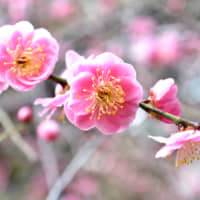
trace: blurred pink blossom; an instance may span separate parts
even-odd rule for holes
[[[157,37],[156,44],[156,50],[157,60],[158,64],[162,65],[166,65],[169,66],[176,62],[180,57],[180,43],[178,34],[174,32],[169,32],[171,31],[164,33],[161,35]]]
[[[128,25],[128,31],[131,37],[137,37],[135,38],[140,37],[149,36],[153,34],[155,30],[156,26],[156,21],[150,16],[141,16],[137,18],[132,20]]]
[[[20,108],[17,113],[17,117],[19,121],[25,122],[29,122],[32,118],[33,113],[32,112],[32,108],[28,106],[24,106]]]
[[[26,18],[27,10],[34,1],[35,0],[17,0],[17,3],[16,0],[1,0],[2,3],[6,4],[8,8],[8,12],[9,18],[11,23],[15,23],[19,21],[24,20]]]
[[[100,11],[104,14],[109,14],[115,10],[116,8],[117,10],[118,4],[118,0],[98,0],[99,6]]]
[[[133,56],[135,61],[139,64],[146,66],[153,66],[157,64],[156,50],[156,46],[154,37],[143,37],[138,40],[134,41],[131,48],[131,53]]]
[[[97,192],[97,184],[95,180],[91,177],[87,176],[89,177],[82,177],[77,180],[73,183],[72,184],[70,187],[70,189],[71,189],[77,193],[81,194],[79,195],[88,196],[95,195]]]
[[[150,104],[153,106],[162,110],[170,113],[174,115],[179,116],[181,115],[181,108],[179,100],[176,97],[177,91],[177,87],[172,78],[167,78],[169,79],[159,80],[150,90]],[[154,113],[151,113],[152,116],[157,118],[166,123],[175,123],[170,120],[165,118],[166,117],[162,117],[154,115]]]
[[[181,50],[180,40],[179,39],[178,34],[168,31],[170,32],[167,32],[157,36],[153,35],[145,36],[140,37],[133,41],[133,43],[131,49],[131,53],[132,53],[135,60],[140,64],[150,67],[170,67],[181,58],[182,53]]]
[[[74,13],[75,15],[76,10],[76,6],[72,1],[66,0],[68,1],[64,0],[55,0],[54,2],[53,0],[50,8],[50,14],[53,18],[58,19],[63,19],[73,15]]]
[[[185,9],[186,5],[186,1],[184,0],[167,0],[167,7],[170,12],[176,15],[183,11]]]
[[[106,135],[121,132],[126,129],[135,117],[140,101],[142,98],[142,88],[136,79],[136,74],[133,66],[126,63],[118,57],[111,53],[104,53],[97,56],[85,59],[73,51],[69,51],[66,56],[67,65],[69,70],[71,73],[70,77],[72,78],[71,84],[69,101],[66,101],[64,108],[68,119],[76,126],[83,130],[88,130],[95,127]]]
[[[1,53],[0,62],[0,80],[4,81],[10,85],[13,89],[20,91],[24,91],[29,90],[33,88],[39,83],[47,79],[50,75],[54,69],[56,62],[58,58],[58,43],[51,35],[47,30],[41,28],[34,30],[32,25],[28,22],[24,21],[18,23],[14,25],[6,25],[0,28],[0,55]]]
[[[61,200],[81,200],[82,198],[76,194],[71,193],[67,193],[64,197],[63,196]]]
[[[37,134],[40,138],[45,140],[48,141],[53,141],[58,137],[60,133],[60,129],[58,123],[56,121],[52,120],[45,120],[43,121],[38,125],[37,130]]]
[[[164,157],[168,157],[177,149],[176,160],[175,164],[178,168],[179,164],[187,164],[192,163],[195,159],[199,160],[200,158],[200,131],[194,130],[185,130],[187,131],[183,131],[176,133],[172,134],[169,138],[149,136],[149,137],[160,143],[164,143],[165,145],[157,152],[156,157],[157,158]]]

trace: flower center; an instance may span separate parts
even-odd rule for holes
[[[44,60],[46,55],[43,53],[43,49],[45,46],[46,45],[42,45],[43,48],[40,48],[42,47],[38,45],[36,48],[32,49],[31,44],[31,37],[25,45],[25,47],[20,44],[21,38],[22,37],[18,37],[18,40],[19,42],[14,50],[11,50],[9,47],[10,42],[6,43],[8,44],[8,48],[7,46],[6,51],[10,54],[11,58],[14,61],[10,62],[4,62],[4,65],[11,65],[11,70],[16,73],[20,76],[31,75],[29,76],[39,75],[39,71],[42,64]]]
[[[188,164],[193,163],[193,160],[198,159],[196,160],[200,160],[200,142],[196,142],[198,141],[194,142],[187,142],[177,151],[176,160],[175,166],[176,164],[177,168],[179,164],[185,164],[190,165]]]
[[[125,94],[120,84],[120,79],[115,78],[115,77],[110,75],[112,71],[108,70],[106,74],[98,68],[96,70],[97,73],[96,76],[91,78],[93,83],[92,86],[93,90],[91,91],[86,90],[88,89],[83,89],[83,92],[86,92],[86,97],[85,101],[91,101],[90,105],[86,108],[86,112],[91,114],[90,119],[92,119],[94,115],[94,113],[97,113],[97,119],[100,120],[101,116],[104,114],[111,115],[115,115],[119,109],[121,109],[124,107],[123,104],[126,100],[124,98]],[[77,99],[81,96],[77,95]]]

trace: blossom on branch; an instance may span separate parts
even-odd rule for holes
[[[51,35],[48,31],[42,28],[34,30],[33,26],[29,22],[23,21],[13,25],[6,25],[0,28],[0,81],[6,82],[9,85],[16,90],[20,91],[24,91],[29,90],[33,88],[39,83],[47,79],[50,75],[54,69],[56,62],[58,58],[58,51],[59,47],[57,42]]]
[[[64,105],[65,112],[69,120],[76,126],[83,130],[88,130],[95,127],[106,135],[121,132],[126,129],[135,117],[139,104],[142,98],[143,89],[136,79],[136,74],[133,66],[124,62],[118,57],[111,53],[104,53],[97,56],[85,59],[72,51],[66,53],[66,60],[68,67],[68,74],[70,85],[70,96]]]
[[[196,130],[186,130],[176,133],[172,134],[169,138],[159,137],[148,136],[151,138],[156,141],[160,143],[164,143],[165,144],[157,153],[155,157],[157,158],[164,157],[169,157],[173,152],[177,150],[175,166],[176,165],[178,168],[179,164],[186,164],[193,163],[193,160],[198,159],[196,160],[200,160],[200,131]]]
[[[172,78],[167,78],[169,79],[159,80],[150,90],[150,98],[149,96],[150,103],[151,105],[161,110],[177,116],[180,116],[181,114],[181,106],[179,101],[176,97],[177,91],[177,87]],[[175,123],[170,120],[162,116],[158,115],[154,113],[150,113],[152,117],[154,117],[166,123]]]

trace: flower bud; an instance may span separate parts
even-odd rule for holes
[[[17,113],[17,119],[22,122],[30,122],[32,118],[32,114],[33,115],[31,107],[27,106],[24,106],[20,108]]]
[[[43,121],[38,125],[37,130],[37,135],[41,138],[47,141],[53,141],[58,137],[60,133],[60,129],[58,123],[56,121],[50,120],[45,120]]]

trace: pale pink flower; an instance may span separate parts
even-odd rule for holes
[[[28,106],[24,106],[20,108],[17,113],[17,117],[19,121],[25,122],[29,122],[32,118],[33,112],[32,113],[32,108]]]
[[[42,28],[34,30],[33,26],[28,22],[24,21],[18,23],[14,25],[7,25],[0,28],[0,80],[4,81],[8,84],[13,88],[19,91],[24,91],[29,90],[33,88],[39,83],[47,79],[50,75],[54,69],[58,56],[58,43],[51,35],[48,31]]]
[[[42,110],[44,111],[39,112],[39,116],[41,117],[42,116],[48,112],[50,111],[50,112],[46,117],[47,120],[49,120],[58,108],[62,107],[64,105],[65,101],[67,101],[69,97],[69,92],[66,92],[66,93],[58,95],[54,96],[56,97],[50,98],[37,98],[34,103],[35,105],[39,105],[40,104],[44,107],[46,107]]]
[[[5,82],[0,80],[0,95],[3,91],[7,90],[8,86],[9,85]]]
[[[60,133],[60,129],[58,123],[56,121],[52,120],[45,120],[43,121],[38,125],[37,130],[37,134],[40,138],[45,140],[48,141],[53,141],[58,137]]]
[[[66,55],[66,60],[69,71],[68,75],[70,82],[70,96],[68,101],[66,101],[64,106],[67,117],[73,124],[83,130],[88,130],[95,127],[105,134],[111,134],[120,132],[126,129],[135,117],[143,92],[141,86],[136,79],[136,74],[133,66],[126,63],[118,57],[111,53],[104,53],[97,56],[85,59],[74,52],[70,51]]]
[[[167,138],[161,137],[155,137],[151,136],[149,137],[160,143],[164,143],[165,144],[157,153],[155,157],[157,158],[164,157],[169,157],[176,149],[177,151],[176,160],[175,165],[177,166],[180,164],[188,164],[194,162],[192,161],[196,159],[199,160],[200,158],[200,131],[196,130],[185,130],[187,131],[183,131],[176,133],[172,134],[171,136]]]
[[[181,108],[179,100],[176,97],[177,91],[177,87],[172,78],[167,78],[169,79],[159,80],[150,90],[150,104],[155,107],[162,110],[170,113],[174,115],[179,116],[181,115]],[[160,116],[156,116],[151,113],[153,116],[154,117],[158,118],[162,121],[168,123],[175,123],[170,120]]]

